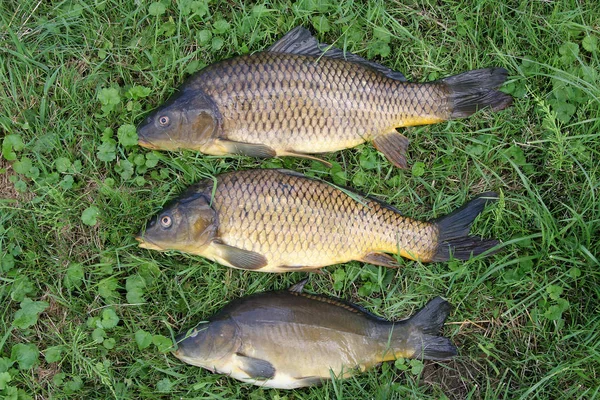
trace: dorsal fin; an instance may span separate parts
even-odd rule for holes
[[[299,296],[340,307],[352,312],[365,315],[376,320],[383,321],[387,321],[387,320],[372,313],[361,306],[357,305],[335,297],[326,296],[324,295],[310,294],[302,292],[304,286],[308,281],[308,277],[289,288],[288,291],[295,296]]]
[[[394,71],[389,68],[382,65],[365,59],[350,52],[345,52],[337,48],[327,44],[319,43],[309,30],[300,25],[289,32],[267,49],[267,51],[277,53],[284,53],[320,57],[322,56],[330,58],[341,59],[360,64],[377,71],[392,79],[400,81],[406,81],[405,77],[402,73]]]

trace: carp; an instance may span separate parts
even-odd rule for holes
[[[296,27],[265,51],[224,60],[211,65],[191,76],[168,102],[151,113],[138,127],[139,145],[152,149],[166,150],[189,149],[212,155],[243,155],[257,157],[293,156],[316,159],[312,154],[331,152],[353,147],[369,141],[394,165],[405,168],[408,139],[395,128],[435,123],[468,116],[487,106],[495,112],[511,105],[512,97],[497,90],[507,78],[507,70],[498,67],[474,70],[432,82],[422,83],[408,83],[403,75],[379,64],[318,42],[306,28]]]
[[[347,378],[371,368],[382,362],[403,358],[411,358],[435,360],[448,360],[457,354],[457,349],[448,338],[439,336],[439,332],[451,309],[451,304],[437,296],[408,320],[392,322],[378,317],[355,305],[334,298],[303,293],[304,280],[287,290],[261,293],[244,297],[231,302],[207,321],[176,337],[177,347],[173,354],[184,362],[243,381],[266,387],[287,389],[318,385],[334,376],[340,379]]]
[[[469,235],[470,225],[488,201],[496,199],[496,194],[492,192],[482,194],[449,215],[427,222],[417,220],[404,216],[396,209],[378,200],[287,170],[258,169],[226,173],[200,182],[192,186],[148,222],[136,238],[140,247],[162,251],[175,250],[202,256],[230,267],[265,272],[280,272],[309,270],[353,260],[394,268],[399,265],[393,254],[424,262],[445,261],[452,257],[463,260],[487,251],[497,245],[498,241]]]

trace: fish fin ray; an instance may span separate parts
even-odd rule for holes
[[[211,242],[217,251],[219,257],[236,268],[250,270],[257,270],[267,265],[267,259],[262,255],[258,253],[225,244],[218,240]]]
[[[437,251],[430,261],[446,261],[453,257],[456,259],[465,260],[485,252],[499,244],[499,241],[492,239],[484,239],[478,236],[469,236],[469,231],[472,224],[476,217],[481,213],[488,202],[498,200],[498,195],[494,192],[488,192],[479,195],[455,211],[434,221],[438,228],[439,234]]]
[[[219,145],[226,149],[229,154],[234,154],[260,158],[271,158],[276,156],[276,151],[272,148],[266,145],[262,144],[247,143],[228,140],[226,139],[218,139]]]
[[[309,280],[309,278],[308,277],[288,288],[288,291],[296,293],[302,293],[303,289],[305,285]]]
[[[449,359],[457,354],[457,349],[448,338],[439,335],[441,329],[452,308],[451,304],[440,297],[436,297],[430,301],[420,310],[407,321],[418,333],[409,337],[408,344],[413,346],[415,351],[412,357],[422,359],[445,360]]]
[[[457,355],[457,349],[450,339],[442,336],[422,335],[417,345],[413,358],[432,360],[448,360]]]
[[[276,371],[274,367],[270,362],[265,360],[247,356],[245,354],[237,352],[239,353],[235,353],[236,357],[240,364],[238,367],[244,372],[251,378],[258,379],[272,379],[275,375]]]
[[[298,26],[290,31],[266,50],[270,52],[293,54],[319,57],[323,56],[328,58],[341,59],[363,65],[369,68],[381,73],[389,78],[400,81],[406,81],[406,77],[401,73],[393,70],[378,63],[367,60],[357,55],[347,51],[343,51],[329,44],[321,43],[313,36],[309,30],[301,26]]]
[[[396,131],[379,135],[373,139],[373,143],[374,147],[385,155],[385,156],[391,163],[400,168],[407,168],[406,153],[409,141],[408,141],[407,137]]]
[[[305,297],[310,299],[334,305],[356,313],[363,314],[369,318],[379,321],[388,322],[387,320],[372,313],[363,307],[353,303],[351,303],[337,297],[321,295],[295,292],[292,292],[292,294],[299,296]]]
[[[494,111],[499,111],[509,106],[512,103],[513,97],[507,94],[496,90],[505,82],[509,72],[503,68],[497,67],[474,70],[442,79],[439,81],[445,84],[450,92],[449,99],[451,103],[451,113],[450,118],[460,118],[469,116],[481,109],[489,107]]]
[[[307,154],[286,150],[279,153],[278,155],[283,156],[289,156],[307,159],[319,162],[323,164],[328,168],[332,168],[332,164],[318,157]]]
[[[393,257],[388,254],[379,252],[371,252],[362,257],[360,261],[371,264],[375,265],[382,266],[389,268],[398,268],[399,266],[398,261]]]

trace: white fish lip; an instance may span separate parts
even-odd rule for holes
[[[135,236],[135,241],[136,239],[139,243],[138,247],[153,250],[164,251],[164,249],[153,242],[146,238],[143,238],[141,234],[139,234]]]
[[[138,135],[138,145],[145,148],[153,150],[158,150],[159,148],[160,147],[156,145],[146,139],[140,135]]]

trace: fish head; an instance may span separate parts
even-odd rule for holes
[[[184,90],[172,98],[165,104],[150,114],[137,128],[138,138],[138,144],[143,147],[158,150],[172,150],[185,149],[200,150],[214,139],[218,133],[220,127],[218,111],[211,97],[198,90]]]
[[[176,200],[166,207],[148,222],[145,228],[136,237],[139,243],[139,247],[160,251],[177,250],[194,254],[199,254],[216,236],[218,225],[217,213],[212,207],[209,200],[204,194],[194,193],[180,200]]]
[[[177,348],[173,353],[176,357],[185,362],[194,365],[200,366],[214,371],[225,360],[236,352],[240,346],[241,342],[237,326],[233,320],[229,319],[207,322],[202,322],[193,328],[176,336]]]

